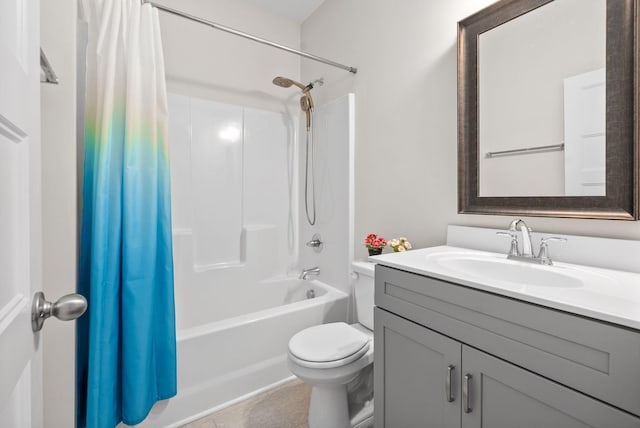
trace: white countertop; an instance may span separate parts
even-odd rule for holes
[[[451,282],[532,303],[640,330],[640,274],[622,271],[584,266],[575,264],[555,262],[553,266],[543,266],[524,262],[506,261],[506,255],[502,254],[449,246],[440,246],[370,257],[369,260],[382,265]],[[529,269],[532,274],[543,270],[547,273],[557,274],[575,279],[584,285],[565,287],[556,287],[551,284],[544,286],[528,284],[526,278],[520,283],[486,278],[482,275],[459,271],[438,261],[459,256],[490,258],[497,262],[496,269],[500,269],[500,263],[509,264],[517,263],[519,268]]]

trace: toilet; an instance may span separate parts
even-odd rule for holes
[[[352,267],[354,274],[353,284],[357,317],[357,323],[349,325],[343,322],[331,323],[313,326],[296,333],[289,341],[288,352],[288,365],[291,372],[312,387],[308,420],[310,428],[367,428],[373,426],[373,357],[374,264],[367,262],[353,262]]]

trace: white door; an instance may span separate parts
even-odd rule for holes
[[[31,328],[31,305],[33,293],[41,289],[41,270],[40,135],[39,0],[0,0],[0,426],[20,428],[42,427],[42,390],[40,333],[34,334]]]
[[[565,196],[605,196],[606,190],[606,156],[605,152],[606,116],[605,85],[605,69],[603,68],[564,79],[565,146]]]

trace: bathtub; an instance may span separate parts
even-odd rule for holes
[[[194,327],[178,330],[177,338],[178,368],[178,393],[176,397],[156,404],[145,421],[138,427],[177,427],[293,378],[286,365],[286,356],[288,341],[292,335],[304,328],[322,323],[347,320],[348,294],[316,280],[312,281],[287,278],[259,282],[257,289],[262,290],[258,299],[252,298],[254,312]],[[255,311],[255,300],[260,301],[260,307]],[[316,296],[309,299],[308,294]]]

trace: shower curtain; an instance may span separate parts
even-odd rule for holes
[[[141,423],[156,401],[176,395],[176,355],[169,169],[167,148],[168,122],[163,58],[157,10],[148,5],[141,6],[140,0],[83,0],[81,11],[88,25],[85,143],[81,236],[78,287],[89,303],[88,314],[79,320],[77,335],[77,427],[112,428],[120,422],[130,425]]]

